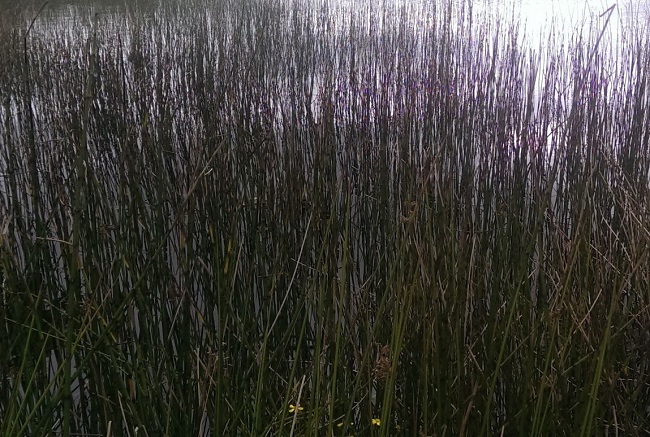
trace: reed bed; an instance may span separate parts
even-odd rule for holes
[[[0,432],[4,435],[436,435],[641,435],[650,428],[650,263],[650,113],[650,37],[642,27],[612,37],[602,16],[566,38],[556,29],[543,36],[544,45],[532,45],[515,22],[471,9],[471,2],[339,3],[294,0],[195,1],[99,11],[76,9],[63,25],[54,8],[24,12],[0,28],[0,281],[3,290],[0,311]]]

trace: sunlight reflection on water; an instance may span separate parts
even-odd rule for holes
[[[650,15],[650,2],[643,0],[639,0],[619,2],[598,0],[500,0],[499,5],[500,12],[511,11],[511,16],[518,17],[527,36],[535,42],[543,42],[550,32],[561,33],[568,39],[580,29],[594,27],[599,30],[605,26],[609,14],[608,9],[612,7],[612,14],[607,26],[608,35],[614,37],[638,27],[642,28],[647,26]],[[485,1],[479,3],[485,5]]]

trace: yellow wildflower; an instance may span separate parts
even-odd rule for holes
[[[289,413],[300,412],[298,411],[302,411],[305,409],[301,406],[296,406],[292,404],[290,404],[289,407]]]
[[[380,426],[381,424],[381,420],[378,418],[373,418],[371,422],[372,425],[376,426]]]

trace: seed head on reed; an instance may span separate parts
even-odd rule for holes
[[[380,383],[384,383],[388,377],[391,371],[392,364],[391,357],[391,351],[389,345],[383,345],[379,351],[374,365],[373,371],[373,375],[376,381]]]

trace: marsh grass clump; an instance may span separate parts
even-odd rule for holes
[[[541,46],[532,45],[514,22],[475,13],[464,1],[351,6],[345,3],[258,0],[211,2],[197,1],[92,10],[71,8],[64,18],[51,4],[0,27],[0,285],[0,434],[5,435],[75,434],[114,435],[389,435],[545,435],[642,434],[649,427],[650,383],[648,363],[650,203],[649,37],[646,29],[632,28],[613,36],[602,16],[567,38],[552,30]]]

